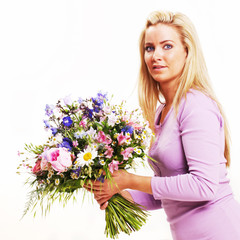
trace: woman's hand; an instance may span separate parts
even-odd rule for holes
[[[84,184],[85,189],[86,189],[94,194],[94,196],[95,200],[99,203],[100,207],[100,209],[104,210],[107,207],[108,203],[107,201],[115,194],[120,192],[125,189],[128,188],[128,184],[130,183],[131,175],[133,175],[129,173],[124,170],[119,170],[117,171],[113,171],[111,183],[109,180],[105,180],[103,183],[99,181],[90,181],[92,182],[85,185]]]

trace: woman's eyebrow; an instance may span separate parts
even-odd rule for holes
[[[158,43],[162,44],[166,42],[170,42],[174,43],[174,41],[172,40],[164,40]],[[154,43],[150,42],[146,42],[145,45],[152,45]]]

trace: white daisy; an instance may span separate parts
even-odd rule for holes
[[[140,155],[142,152],[142,150],[138,148],[135,148],[134,151],[138,154]]]
[[[89,164],[90,166],[92,162],[93,164],[93,159],[97,157],[98,154],[96,150],[91,148],[91,147],[88,146],[87,149],[86,149],[82,152],[80,152],[77,156],[76,163],[74,163],[78,166],[82,166],[81,167],[85,165],[89,166]]]
[[[100,159],[99,163],[101,164],[99,165],[103,165],[101,166],[105,165],[105,163],[104,159]]]
[[[63,138],[61,134],[59,133],[54,136],[52,136],[51,135],[49,144],[50,146],[57,145],[59,143],[61,143]]]
[[[60,181],[59,179],[55,179],[55,185],[59,185]]]

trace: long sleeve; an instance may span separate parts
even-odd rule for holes
[[[215,102],[208,97],[201,93],[195,94],[187,94],[187,98],[180,106],[177,117],[177,121],[179,128],[179,132],[186,163],[188,169],[186,173],[173,176],[162,177],[158,176],[152,178],[151,183],[154,199],[167,199],[181,201],[208,201],[214,199],[219,188],[221,173],[225,172],[225,165],[226,161],[224,157],[224,127],[223,120]]]
[[[153,195],[145,193],[140,191],[134,190],[127,190],[131,195],[135,203],[139,204],[140,205],[146,210],[154,210],[162,208],[162,205],[161,200],[155,200],[153,196]]]

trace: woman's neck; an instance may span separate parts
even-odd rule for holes
[[[166,107],[170,107],[172,104],[177,90],[177,86],[176,85],[172,86],[170,86],[170,83],[169,85],[161,86],[161,91],[165,99],[165,105]]]

